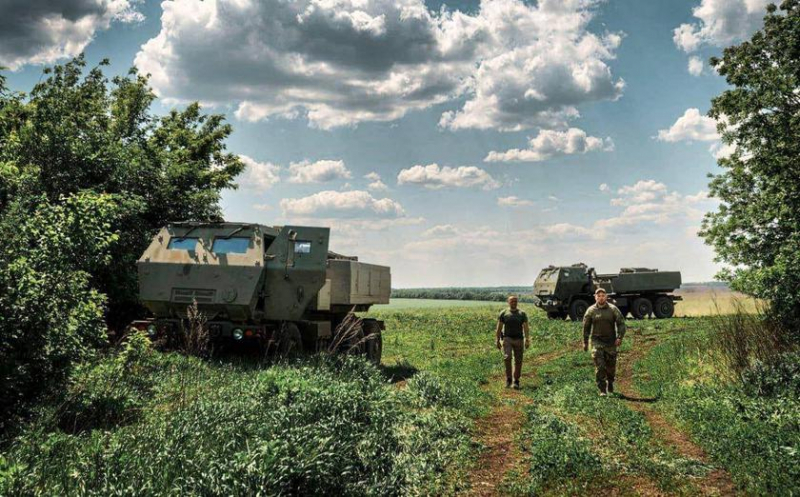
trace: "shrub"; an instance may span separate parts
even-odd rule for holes
[[[92,289],[90,272],[108,263],[108,249],[116,242],[117,236],[110,231],[106,220],[115,216],[116,204],[111,196],[86,193],[63,198],[57,205],[40,198],[30,205],[15,202],[0,220],[0,288],[4,289],[0,294],[0,431],[7,429],[8,420],[21,411],[25,403],[60,384],[74,364],[91,357],[95,350],[107,343],[103,318],[105,297]]]
[[[154,373],[158,362],[149,340],[144,334],[137,332],[128,336],[123,343],[120,351],[94,363],[86,363],[78,366],[70,377],[65,400],[57,411],[58,423],[62,429],[73,432],[96,428],[110,428],[135,420],[145,401],[149,398],[155,383]]]

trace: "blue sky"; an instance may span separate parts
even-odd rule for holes
[[[627,265],[683,270],[685,282],[709,280],[717,270],[711,250],[695,235],[703,214],[717,205],[705,196],[709,173],[718,172],[715,156],[725,153],[706,114],[712,98],[727,86],[707,65],[707,59],[759,29],[765,0],[605,1],[584,0],[528,2],[500,0],[425,3],[421,0],[173,1],[69,0],[35,8],[20,0],[3,7],[8,29],[0,29],[0,64],[13,68],[8,80],[13,89],[28,90],[40,78],[42,68],[84,50],[91,64],[109,57],[112,73],[123,73],[134,64],[153,75],[152,84],[160,96],[157,113],[199,99],[208,111],[225,113],[235,129],[228,147],[249,165],[238,190],[224,193],[223,204],[227,219],[275,224],[291,223],[332,226],[332,249],[391,266],[395,287],[530,284],[542,266],[583,261],[606,273]]]

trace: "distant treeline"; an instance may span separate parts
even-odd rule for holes
[[[428,299],[439,300],[459,300],[492,301],[502,302],[506,300],[509,295],[516,295],[521,302],[533,302],[532,286],[504,286],[502,287],[458,287],[424,288],[393,289],[391,294],[392,298]]]
[[[509,295],[516,295],[521,302],[533,303],[535,301],[532,291],[532,286],[500,286],[498,287],[456,287],[392,289],[391,298],[398,298],[444,300],[491,301],[504,302]],[[713,282],[684,283],[681,288],[684,292],[689,293],[715,290],[720,291],[728,289],[727,283],[711,281]]]

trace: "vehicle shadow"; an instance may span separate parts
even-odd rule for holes
[[[660,396],[652,397],[636,397],[628,395],[621,393],[616,393],[615,396],[620,399],[628,402],[643,403],[655,403],[660,400]]]
[[[406,381],[419,372],[418,369],[406,360],[396,362],[394,365],[382,365],[379,367],[384,376],[392,383],[398,383]]]

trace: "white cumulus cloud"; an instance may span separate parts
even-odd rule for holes
[[[516,196],[509,196],[507,197],[499,197],[497,200],[497,205],[505,207],[523,207],[535,205],[532,201],[528,200],[522,199]]]
[[[713,119],[707,116],[701,114],[697,108],[689,108],[685,112],[669,129],[658,131],[658,140],[668,142],[691,141],[715,141],[719,139],[717,131],[717,122]]]
[[[288,198],[280,201],[280,206],[285,216],[315,216],[336,218],[341,217],[374,217],[393,218],[405,216],[405,212],[400,203],[388,198],[376,199],[367,191],[352,190],[343,192],[337,191],[322,191],[306,197],[298,198]]]
[[[245,170],[242,178],[239,183],[242,187],[263,190],[268,189],[280,181],[279,171],[280,167],[274,164],[267,162],[259,162],[245,155],[238,156],[245,166]]]
[[[703,60],[699,57],[695,56],[691,56],[689,59],[687,68],[689,73],[693,76],[699,76],[703,73],[704,65]]]
[[[328,182],[339,179],[348,179],[352,177],[351,173],[345,166],[343,160],[320,160],[315,162],[305,161],[290,164],[288,182],[301,184],[312,183],[319,183]]]
[[[388,186],[382,181],[381,177],[378,173],[373,171],[365,175],[364,174],[364,178],[370,181],[367,187],[368,190],[376,192],[388,190]]]
[[[700,4],[693,9],[693,16],[699,20],[693,23],[685,23],[674,29],[673,40],[676,45],[685,52],[693,52],[704,46],[724,47],[743,40],[749,37],[763,25],[763,18],[766,13],[766,7],[773,0],[702,0]]]
[[[511,149],[504,152],[491,151],[483,161],[490,162],[534,162],[543,161],[556,156],[576,154],[583,154],[593,151],[612,151],[614,147],[613,141],[609,138],[604,139],[587,135],[586,131],[576,128],[570,128],[566,131],[548,130],[541,130],[536,137],[529,139],[529,147],[525,149]]]
[[[619,98],[625,83],[612,75],[608,62],[613,59],[623,36],[616,33],[595,34],[588,30],[597,0],[543,0],[535,4],[517,0],[482,0],[476,12],[446,9],[430,11],[423,0],[308,0],[263,2],[255,0],[164,0],[161,32],[143,45],[134,62],[143,72],[152,74],[151,84],[161,96],[176,101],[198,100],[213,104],[236,106],[236,117],[250,121],[274,118],[306,118],[311,126],[326,129],[369,121],[391,121],[404,116],[407,112],[463,99],[464,107],[444,114],[440,121],[441,127],[515,130],[538,126],[561,126],[578,115],[578,106],[587,102]]]
[[[599,191],[606,193],[610,192],[610,188],[608,184],[604,183],[603,183],[599,185]]]
[[[3,0],[0,4],[0,65],[16,70],[26,64],[38,64],[51,63],[63,58],[74,57],[83,51],[98,31],[107,30],[114,21],[126,23],[143,21],[144,17],[134,7],[135,1],[127,0],[71,0],[53,1]]]
[[[487,171],[474,166],[447,167],[440,167],[437,163],[426,165],[416,165],[408,169],[401,170],[397,178],[399,186],[407,184],[421,186],[431,189],[438,189],[446,187],[462,188],[473,187],[479,187],[485,190],[497,189],[501,185]]]

